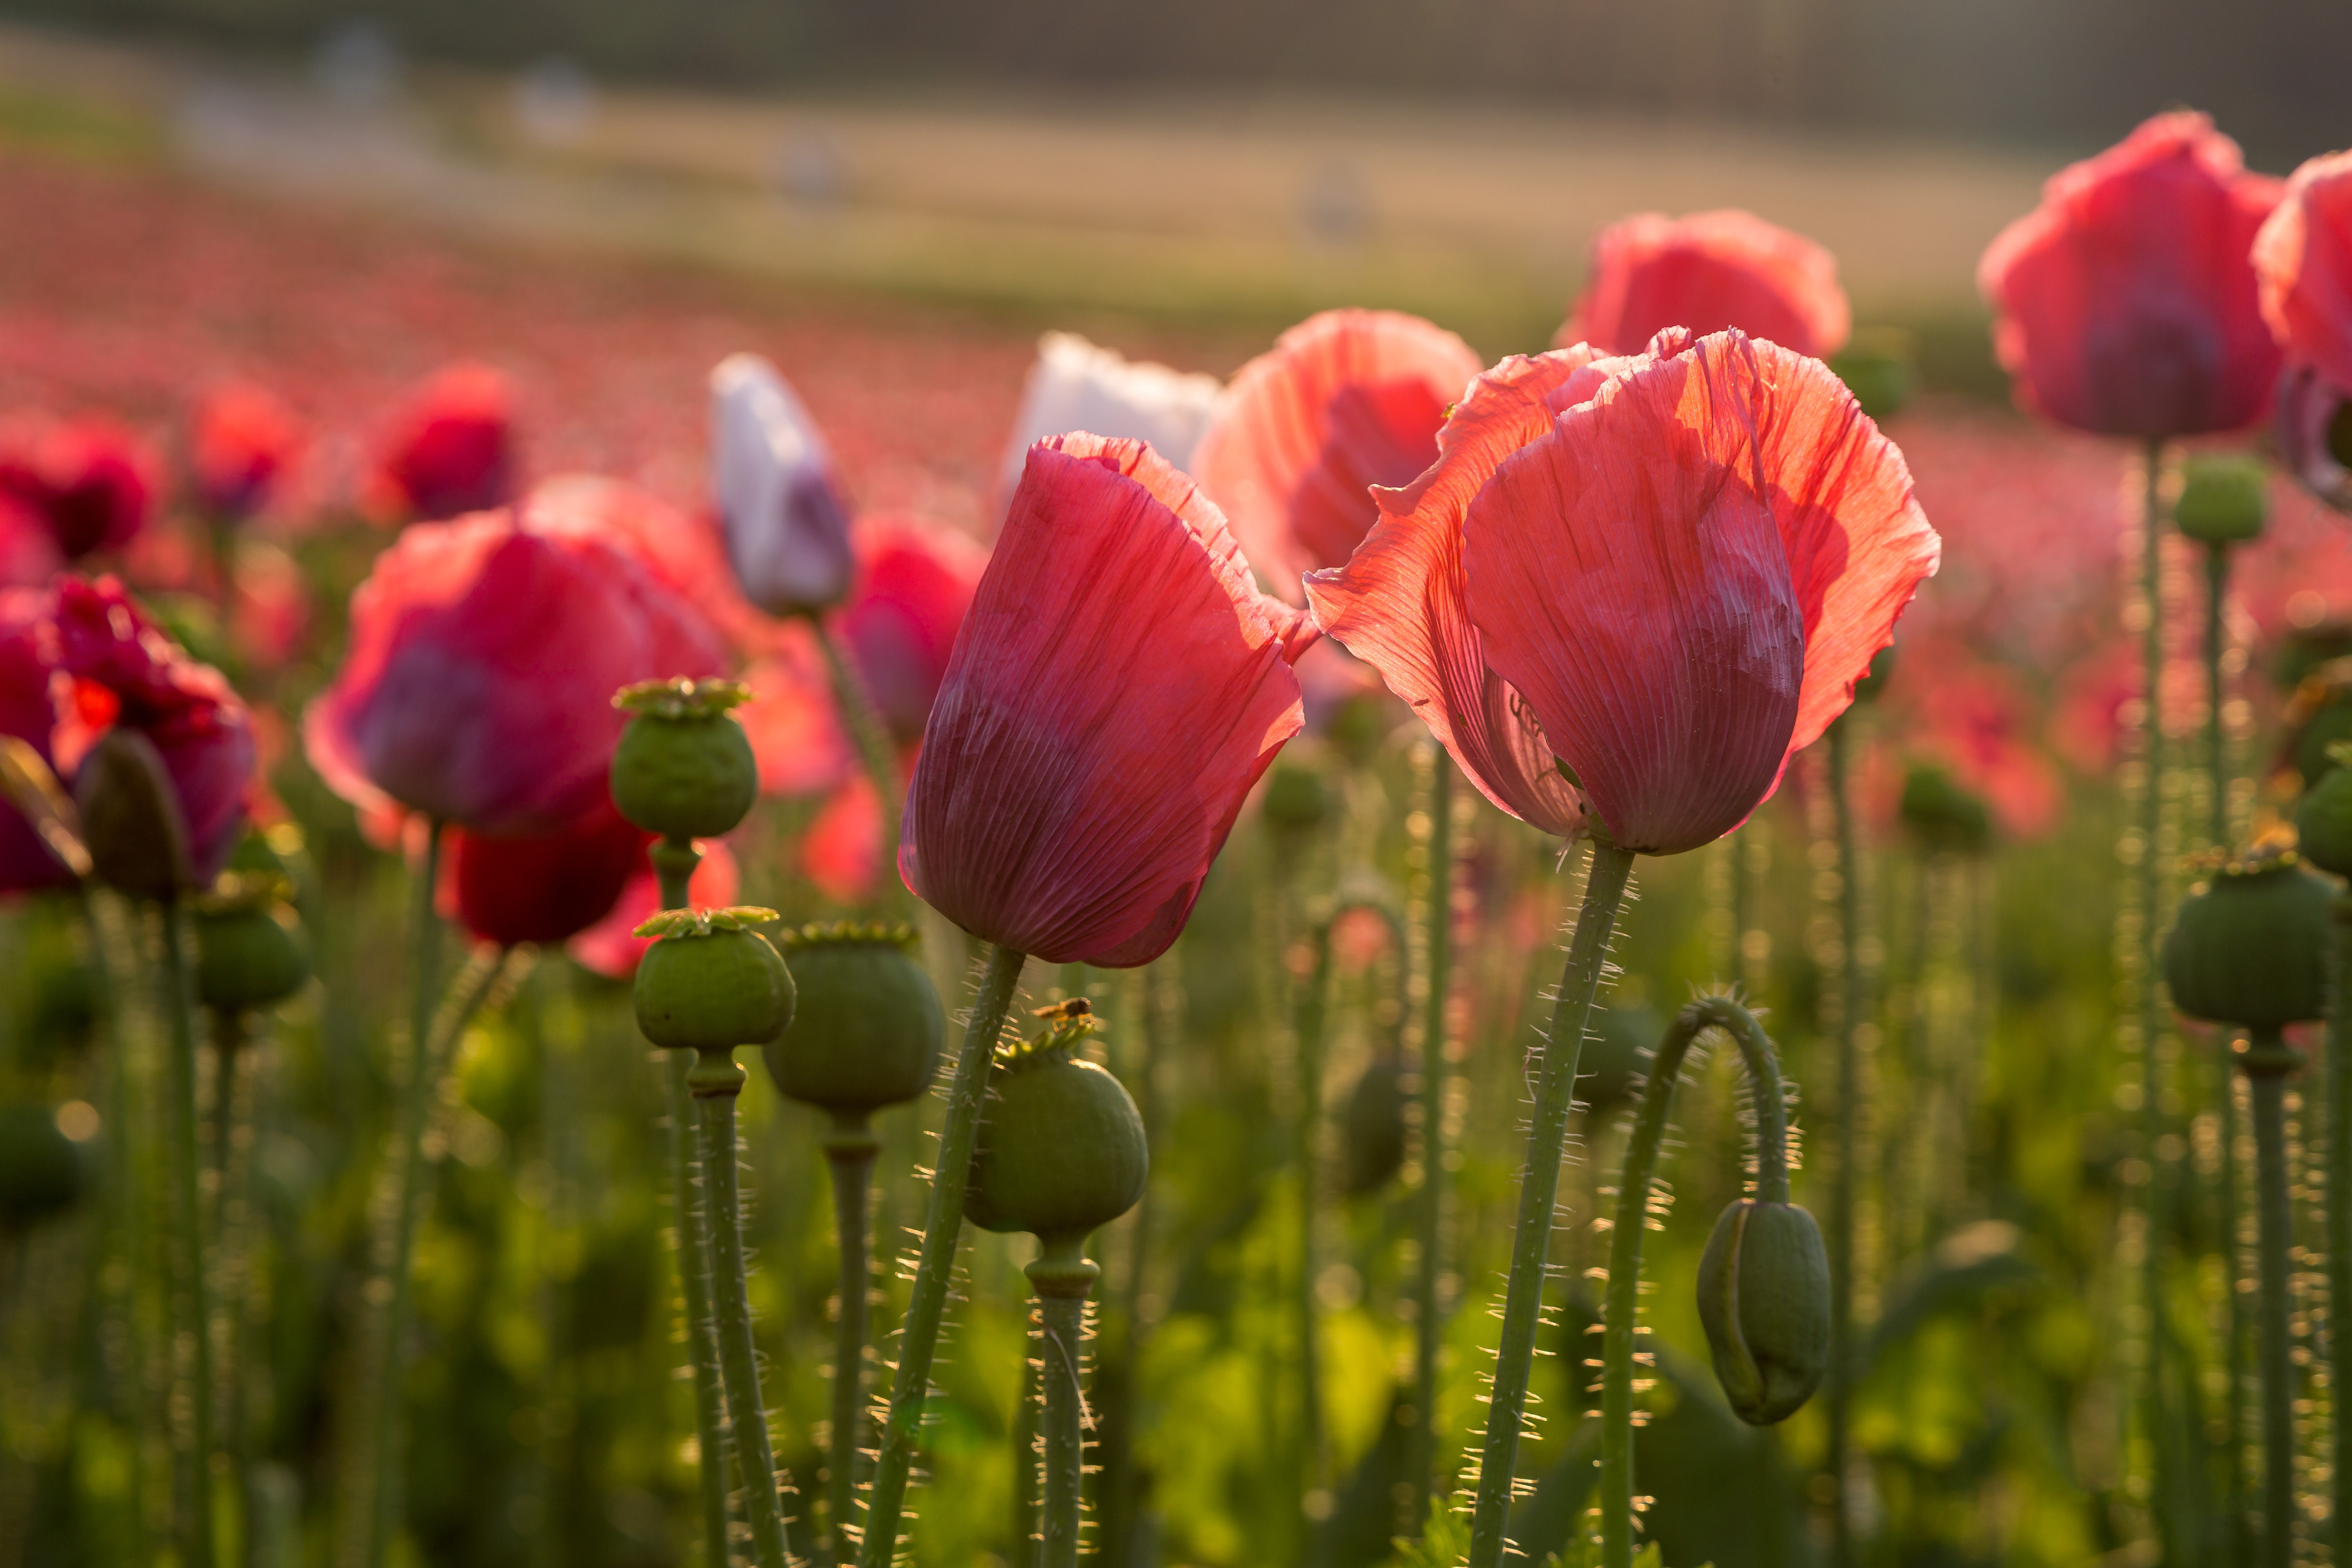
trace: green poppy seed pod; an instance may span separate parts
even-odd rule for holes
[[[72,1206],[84,1193],[87,1173],[79,1147],[60,1130],[50,1110],[35,1103],[0,1104],[0,1227],[13,1229],[26,1226]]]
[[[2336,765],[2305,793],[2296,809],[2294,819],[2300,853],[2315,867],[2341,877],[2352,877],[2352,770],[2343,765],[2352,759],[2352,743],[2337,742],[2329,752]]]
[[[648,682],[624,688],[614,703],[632,713],[612,758],[610,780],[613,801],[625,818],[645,831],[682,839],[719,837],[734,829],[750,812],[759,791],[757,764],[747,736],[729,710],[750,698],[741,685],[721,680]]]
[[[1969,855],[1981,854],[1990,847],[1992,828],[1989,807],[1983,798],[1957,783],[1943,768],[1916,763],[1907,770],[1897,810],[1905,827],[1922,847],[1930,851]]]
[[[667,910],[635,929],[636,936],[658,938],[645,954],[635,981],[634,1002],[640,1030],[655,1046],[721,1053],[739,1046],[766,1046],[791,1024],[796,1000],[793,976],[774,948],[751,928],[777,919],[772,910],[738,908],[709,911]]]
[[[1908,403],[1916,388],[1915,357],[1910,335],[1891,328],[1856,332],[1846,348],[1828,360],[1831,370],[1843,382],[1863,410],[1874,421],[1885,421]]]
[[[176,896],[196,882],[187,826],[163,760],[152,741],[132,730],[119,725],[107,732],[84,758],[76,783],[77,805],[94,877],[121,892],[160,900]]]
[[[2261,536],[2268,515],[2268,476],[2260,460],[2236,456],[2215,455],[2192,458],[2184,466],[2183,486],[2174,510],[2175,522],[2185,537],[2211,545],[2242,542]]]
[[[919,1097],[934,1077],[944,1034],[944,1011],[932,982],[914,952],[916,938],[910,927],[844,923],[804,926],[782,939],[798,997],[790,1025],[762,1048],[766,1065],[779,1090],[790,1099],[853,1117]]]
[[[2326,997],[2332,889],[2307,869],[2294,850],[2270,847],[2216,868],[2209,881],[2182,901],[2162,949],[2163,973],[2175,1007],[2190,1017],[2269,1031],[2324,1016]]]
[[[1726,1207],[1699,1263],[1697,1304],[1719,1384],[1734,1411],[1750,1425],[1766,1426],[1783,1420],[1801,1406],[1820,1384],[1830,1363],[1832,1286],[1825,1247],[1814,1219],[1802,1206],[1744,1198]]]
[[[1049,1039],[1001,1058],[992,1069],[966,1193],[966,1216],[982,1228],[1001,1232],[1026,1231],[1048,1241],[1080,1238],[1123,1215],[1142,1197],[1150,1164],[1141,1118],[1129,1092],[1110,1073]]]
[[[1349,1196],[1360,1196],[1381,1189],[1402,1170],[1407,1150],[1407,1068],[1399,1058],[1382,1055],[1370,1060],[1349,1093],[1342,1116],[1345,1190]]]
[[[298,993],[308,981],[310,971],[308,954],[290,910],[266,902],[238,900],[215,909],[199,909],[194,922],[198,952],[195,975],[197,997],[205,1007],[224,1012],[239,1012],[273,1005]]]
[[[1333,805],[1328,788],[1318,770],[1278,761],[1270,773],[1260,809],[1268,826],[1281,832],[1303,832],[1314,829],[1329,817]]]

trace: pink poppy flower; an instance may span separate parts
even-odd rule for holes
[[[612,911],[633,876],[647,867],[646,851],[654,837],[624,819],[607,798],[580,819],[551,834],[494,837],[453,828],[445,851],[444,914],[453,915],[476,939],[503,945],[562,942],[595,926]]]
[[[2262,319],[2250,247],[2282,192],[2279,181],[2244,172],[2238,147],[2202,114],[2180,111],[2153,117],[2117,145],[2049,179],[2041,205],[2003,230],[1979,264],[1979,289],[1997,312],[1996,347],[2021,403],[2056,422],[2095,433],[2154,439],[2238,429],[2258,419],[2268,405],[2281,355]]]
[[[907,742],[919,738],[988,560],[988,551],[961,534],[908,515],[861,518],[855,531],[857,572],[836,621],[837,629],[880,716],[897,739]]]
[[[2289,177],[2281,198],[2258,230],[2252,252],[2262,312],[2278,343],[2295,358],[2310,363],[2337,386],[2352,386],[2352,153],[2336,153],[2306,161]]]
[[[1740,209],[1723,209],[1673,218],[1655,213],[1637,214],[1607,226],[1594,238],[1588,282],[1553,342],[1561,349],[1583,342],[1610,353],[1638,354],[1659,331],[1680,326],[1700,335],[1732,328],[1811,357],[1827,357],[1846,343],[1851,325],[1849,306],[1832,254],[1815,242]]]
[[[233,383],[215,389],[199,406],[194,422],[192,468],[197,502],[209,516],[228,521],[243,521],[263,510],[274,489],[299,457],[303,437],[300,425],[284,403],[268,388],[247,383]]]
[[[970,932],[1049,961],[1133,967],[1160,955],[1178,935],[1251,786],[1303,721],[1299,689],[1289,665],[1314,637],[1299,614],[1259,593],[1222,516],[1191,481],[1140,443],[1072,433],[1035,447],[937,696],[906,804],[898,865],[907,886]]]
[[[1391,311],[1341,310],[1323,312],[1285,331],[1274,349],[1244,365],[1218,400],[1192,467],[1199,484],[1223,509],[1244,553],[1280,596],[1301,605],[1304,573],[1345,563],[1378,515],[1369,487],[1403,485],[1430,464],[1446,412],[1482,366],[1461,338],[1417,317]]]
[[[366,510],[383,521],[438,520],[502,505],[513,498],[517,482],[513,387],[504,374],[488,365],[463,361],[442,369],[425,382],[396,413],[380,445],[362,500]]]
[[[159,464],[151,449],[120,423],[100,416],[67,420],[19,416],[0,428],[0,495],[44,525],[60,554],[68,560],[125,545],[144,528],[154,510]]]

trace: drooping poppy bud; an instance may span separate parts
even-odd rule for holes
[[[2340,877],[2352,877],[2352,742],[2336,742],[2331,749],[2331,760],[2336,765],[2305,793],[2297,805],[2294,816],[2298,851],[2315,867]]]
[[[1313,637],[1300,616],[1257,592],[1219,513],[1186,479],[1141,444],[1073,434],[1037,446],[948,668],[908,795],[898,865],[908,887],[970,932],[1046,960],[1122,967],[1148,963],[1174,942],[1251,786],[1304,721],[1298,685],[1288,665]]]
[[[89,1185],[89,1174],[79,1146],[58,1125],[55,1113],[42,1105],[17,1102],[0,1104],[0,1230],[19,1231],[75,1205]]]
[[[299,456],[302,441],[301,426],[282,401],[267,388],[247,383],[234,383],[216,389],[205,398],[195,415],[193,435],[192,474],[199,505],[211,518],[239,522],[260,512]]]
[[[1406,1068],[1401,1058],[1385,1052],[1370,1059],[1345,1100],[1341,1120],[1344,1190],[1349,1197],[1361,1196],[1384,1187],[1402,1169],[1408,1151]]]
[[[172,899],[198,886],[189,847],[189,830],[161,754],[147,735],[121,726],[109,730],[85,756],[76,776],[76,804],[94,876],[117,890],[150,899]]]
[[[2231,455],[2199,455],[2185,463],[2182,489],[2174,506],[2174,521],[2185,537],[2210,546],[2247,542],[2261,536],[2268,516],[2268,472],[2261,462],[2251,458]]]
[[[1341,310],[1323,312],[1285,331],[1274,349],[1244,365],[1218,399],[1192,469],[1202,488],[1223,510],[1246,557],[1281,598],[1302,605],[1304,573],[1344,563],[1380,514],[1369,489],[1406,484],[1435,458],[1437,431],[1481,364],[1461,338],[1415,316],[1391,311]]]
[[[1832,1287],[1827,1253],[1817,1225],[1805,1208],[1784,1203],[1741,1199],[1725,1208],[1699,1263],[1697,1302],[1717,1379],[1734,1412],[1750,1425],[1768,1426],[1785,1419],[1806,1403],[1830,1366]]]
[[[1948,770],[1930,763],[1916,763],[1908,768],[1897,805],[1903,826],[1919,846],[1929,852],[1977,856],[1990,846],[1992,828],[1990,811],[1984,798],[1958,783]]]
[[[754,604],[775,616],[809,612],[839,603],[849,586],[854,565],[848,506],[843,497],[831,449],[803,405],[772,364],[756,355],[738,353],[722,362],[710,374],[711,490],[731,563],[743,593]]]
[[[484,364],[459,362],[434,374],[403,405],[383,436],[362,500],[367,510],[383,521],[440,520],[505,505],[515,497],[518,480],[512,384],[501,372]]]
[[[2316,497],[2339,511],[2352,511],[2352,395],[2310,363],[2291,360],[2280,382],[2275,426],[2282,458],[2289,470]]]
[[[991,1232],[1029,1232],[1046,1241],[1080,1239],[1126,1213],[1141,1198],[1149,1174],[1149,1155],[1140,1115],[1125,1088],[1108,1070],[1072,1053],[1086,1031],[1065,1020],[1038,1040],[1001,1054],[992,1069],[965,1197],[965,1218]]]
[[[932,982],[915,955],[916,935],[908,925],[840,923],[807,926],[786,933],[782,941],[796,987],[797,1004],[789,1027],[764,1047],[765,1062],[777,1087],[786,1097],[847,1117],[861,1119],[875,1110],[915,1099],[929,1087],[936,1069],[945,1026],[944,1012]]]
[[[19,416],[0,428],[0,496],[19,505],[45,527],[60,554],[70,562],[96,551],[121,549],[142,530],[154,510],[159,464],[151,449],[129,430],[109,417],[90,416],[69,420]]]
[[[732,681],[678,679],[632,684],[614,697],[614,705],[631,715],[614,753],[611,773],[612,798],[621,816],[647,833],[683,838],[722,836],[740,825],[756,801],[759,788],[758,767],[749,739],[730,710],[750,699],[746,689]]]
[[[1997,312],[1996,347],[2023,405],[2061,424],[2095,433],[2154,439],[2238,429],[2260,418],[2269,404],[2281,354],[2261,316],[2250,247],[2282,192],[2279,181],[2245,172],[2238,147],[2201,114],[2179,110],[2151,118],[2117,146],[2051,177],[2040,206],[2002,231],[1979,264],[1979,289]]]
[[[2190,1017],[2266,1031],[2324,1016],[2326,1003],[2332,891],[2326,881],[2309,872],[2295,849],[2260,846],[2249,855],[2215,866],[2207,882],[2181,902],[2162,949],[2163,975],[2175,1007]]]
[[[1681,327],[1696,337],[1732,328],[1810,357],[1825,358],[1845,344],[1850,328],[1850,310],[1831,254],[1817,243],[1742,210],[1727,208],[1673,218],[1655,213],[1637,214],[1607,226],[1595,237],[1586,288],[1553,342],[1558,349],[1585,343],[1610,354],[1637,354],[1662,331]]]
[[[777,919],[773,911],[751,907],[703,911],[667,911],[639,926],[636,935],[656,938],[638,967],[634,988],[635,1011],[642,1033],[658,1047],[723,1053],[740,1046],[763,1047],[789,1026],[796,1005],[793,977],[775,949],[754,930]]]
[[[626,885],[644,865],[651,836],[625,818],[607,800],[576,822],[551,834],[490,837],[458,828],[450,830],[444,853],[456,918],[477,939],[503,945],[562,942],[595,925],[611,912]]]
[[[1071,332],[1048,331],[1039,339],[1037,357],[1028,374],[1000,475],[1000,494],[1009,494],[1021,479],[1032,447],[1038,442],[1077,430],[1143,442],[1176,468],[1189,471],[1220,392],[1219,380],[1207,374],[1177,372],[1154,362],[1134,362]]]

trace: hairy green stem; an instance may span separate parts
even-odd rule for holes
[[[871,1177],[879,1145],[863,1111],[836,1113],[835,1125],[824,1144],[834,1191],[838,1256],[838,1294],[827,1493],[827,1523],[830,1561],[838,1563],[852,1560],[861,1430],[865,1408],[871,1266],[868,1230]]]
[[[749,1300],[737,1164],[736,1101],[746,1074],[729,1051],[702,1051],[688,1072],[688,1086],[697,1105],[703,1185],[708,1197],[712,1282],[723,1391],[756,1568],[790,1568],[779,1485],[759,1380],[757,1351]]]
[[[250,1476],[252,1459],[244,1360],[252,1255],[247,1206],[251,1152],[241,1148],[237,1131],[249,1121],[248,1019],[236,1009],[212,1010],[215,1065],[212,1159],[216,1177],[215,1241],[219,1265],[221,1310],[219,1377],[223,1403],[222,1444],[237,1512],[237,1535],[250,1562],[255,1512]]]
[[[2259,1561],[2263,1568],[2288,1568],[2294,1559],[2293,1522],[2295,1515],[2294,1391],[2290,1321],[2289,1276],[2293,1218],[2289,1194],[2284,1120],[2285,1077],[2302,1066],[2301,1053],[2287,1046],[2276,1029],[2254,1031],[2239,1050],[2238,1064],[2248,1079],[2257,1160],[2258,1277],[2264,1484],[2263,1540]]]
[[[1827,1250],[1832,1265],[1831,1361],[1826,1382],[1827,1466],[1831,1481],[1832,1558],[1837,1568],[1851,1568],[1854,1552],[1852,1510],[1847,1490],[1851,1454],[1850,1415],[1854,1249],[1860,1098],[1858,1038],[1868,1000],[1859,950],[1861,932],[1859,847],[1852,795],[1849,719],[1843,715],[1827,732],[1827,784],[1834,826],[1839,880],[1838,927],[1842,956],[1842,1005],[1835,1047],[1837,1066],[1836,1140]]]
[[[923,1411],[963,1219],[964,1196],[988,1074],[1002,1027],[1014,999],[1025,954],[992,944],[955,1070],[921,1248],[900,1342],[898,1366],[879,1446],[860,1559],[865,1568],[887,1568],[896,1553],[904,1498],[919,1437]]]
[[[838,711],[877,796],[882,833],[880,859],[885,901],[901,900],[907,896],[896,870],[900,823],[901,788],[890,736],[848,651],[837,635],[818,617],[812,617],[816,637],[824,653]]]
[[[180,1556],[188,1568],[212,1568],[215,1556],[213,1459],[215,1445],[210,1299],[202,1239],[201,1157],[196,1104],[195,1004],[184,949],[191,937],[182,902],[173,897],[162,901],[162,1005],[170,1031],[170,1149],[175,1287],[173,1292],[174,1340],[188,1347],[189,1421],[181,1452],[188,1501]]]
[[[2228,1051],[2231,1042],[2226,1030],[2217,1111],[2220,1135],[2216,1173],[2227,1299],[2223,1360],[2227,1374],[2224,1402],[2226,1429],[2220,1446],[2225,1468],[2225,1505],[2234,1561],[2243,1561],[2252,1553],[2247,1521],[2243,1348],[2248,1333],[2245,1293],[2240,1289],[2240,1254],[2237,1237],[2240,1209],[2236,1105]],[[2203,647],[2206,690],[2206,742],[2210,784],[2208,841],[2214,848],[2226,848],[2231,842],[2230,791],[2231,783],[2224,719],[2226,630],[2224,616],[2230,565],[2229,545],[2217,542],[2207,546],[2205,559],[2207,588]]]
[[[1076,1568],[1083,1509],[1083,1438],[1085,1417],[1083,1345],[1085,1304],[1099,1269],[1083,1256],[1084,1235],[1041,1238],[1041,1254],[1025,1270],[1037,1296],[1042,1324],[1040,1379],[1043,1394],[1044,1480],[1038,1568]]]
[[[1428,885],[1423,898],[1426,976],[1419,1089],[1422,1191],[1416,1216],[1419,1252],[1415,1279],[1414,1422],[1410,1432],[1408,1470],[1414,1492],[1405,1528],[1416,1537],[1425,1525],[1436,1483],[1436,1406],[1439,1354],[1443,1338],[1439,1289],[1444,1259],[1444,1109],[1452,953],[1452,899],[1454,884],[1453,803],[1454,765],[1449,752],[1435,747],[1429,799]]]
[[[1307,1500],[1327,1484],[1317,1284],[1318,1263],[1318,1215],[1324,1044],[1332,963],[1331,918],[1327,916],[1312,929],[1312,965],[1296,996],[1293,1016],[1298,1096],[1294,1152],[1298,1207],[1294,1306],[1297,1315],[1297,1436],[1294,1496],[1300,1510],[1301,1561],[1311,1560],[1315,1517]]]
[[[698,1495],[703,1526],[705,1568],[730,1568],[730,1521],[727,1476],[730,1461],[715,1325],[711,1310],[709,1230],[696,1148],[696,1116],[688,1079],[691,1064],[686,1052],[665,1051],[665,1093],[682,1302],[690,1358],[698,1444]],[[648,853],[657,876],[663,909],[688,908],[690,880],[702,855],[690,839],[674,837],[656,844]]]
[[[2335,1315],[2327,1340],[2329,1387],[2337,1404],[2332,1426],[2331,1519],[2336,1563],[2352,1564],[2352,1421],[2343,1405],[2347,1376],[2352,1376],[2352,1354],[2347,1354],[2343,1339],[2352,1329],[2352,894],[2339,894],[2332,906],[2334,942],[2326,1065],[2326,1239],[2331,1313]]]
[[[1485,1433],[1468,1561],[1470,1568],[1498,1568],[1505,1554],[1517,1449],[1527,1403],[1528,1384],[1548,1267],[1558,1187],[1580,1046],[1618,912],[1633,868],[1633,853],[1596,837],[1591,849],[1585,892],[1547,1037],[1538,1049],[1539,1084],[1529,1135],[1488,1416]]]
[[[1600,1484],[1602,1568],[1631,1568],[1633,1555],[1633,1374],[1639,1310],[1639,1278],[1651,1189],[1683,1060],[1693,1043],[1710,1028],[1727,1032],[1741,1052],[1749,1080],[1757,1130],[1756,1199],[1781,1205],[1789,1201],[1785,1105],[1777,1057],[1761,1026],[1746,1008],[1726,997],[1712,997],[1688,1005],[1675,1016],[1654,1052],[1626,1149],[1611,1243],[1605,1307]]]

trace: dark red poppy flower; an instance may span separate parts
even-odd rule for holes
[[[1490,798],[1559,832],[1596,815],[1614,842],[1640,853],[1669,854],[1701,846],[1734,827],[1774,788],[1790,753],[1815,740],[1839,712],[1939,551],[1899,456],[1820,362],[1732,331],[1702,338],[1670,331],[1640,357],[1594,360],[1585,350],[1507,361],[1481,377],[1440,438],[1444,456],[1407,492],[1383,500],[1384,520],[1347,569],[1309,579],[1319,618],[1425,717]],[[1563,802],[1546,779],[1554,763],[1577,793]]]
[[[0,733],[28,742],[53,769],[57,766],[53,738],[58,718],[54,683],[58,657],[49,595],[30,588],[0,589]],[[64,885],[73,880],[70,871],[48,848],[22,814],[0,799],[0,892],[14,892]]]
[[[363,500],[367,510],[381,520],[443,519],[501,505],[513,498],[517,482],[513,387],[503,373],[485,364],[460,362],[440,370],[417,389],[395,415],[380,445]]]
[[[305,744],[314,766],[340,795],[368,810],[399,805],[489,836],[554,832],[583,817],[604,796],[606,766],[625,717],[610,706],[614,690],[635,680],[725,673],[726,646],[707,617],[673,587],[629,539],[566,507],[536,496],[515,509],[410,528],[383,554],[352,598],[351,647],[334,682],[305,715]]]
[[[1186,478],[1139,442],[1068,434],[1034,447],[931,712],[905,808],[898,867],[908,887],[970,932],[1046,960],[1133,967],[1160,955],[1179,933],[1250,787],[1303,721],[1299,688],[1289,666],[1314,637],[1302,616],[1258,591],[1222,516]]]
[[[111,419],[95,416],[68,420],[21,416],[0,426],[0,494],[44,524],[60,553],[68,560],[125,545],[144,528],[155,506],[158,465],[151,449],[130,431]]]
[[[1339,310],[1320,313],[1285,332],[1273,349],[1244,366],[1216,402],[1192,468],[1202,488],[1223,509],[1246,557],[1279,595],[1301,605],[1304,573],[1344,563],[1378,516],[1368,489],[1404,484],[1434,459],[1436,431],[1481,364],[1462,339],[1418,317],[1385,310]]]
[[[855,531],[857,569],[849,595],[838,615],[837,628],[881,717],[900,742],[919,739],[961,626],[989,559],[986,550],[959,533],[911,516],[861,518]]]
[[[1587,284],[1554,341],[1559,349],[1584,342],[1605,353],[1637,354],[1663,330],[1680,326],[1700,335],[1732,328],[1811,357],[1827,357],[1844,344],[1850,332],[1850,309],[1831,253],[1815,242],[1740,209],[1723,209],[1673,218],[1655,213],[1638,214],[1611,225],[1595,237]]]
[[[2116,147],[2052,176],[2040,206],[2002,231],[1979,264],[1979,288],[1999,314],[1995,343],[2021,403],[2058,423],[2098,434],[2163,438],[2242,428],[2261,416],[2269,404],[2281,357],[2260,312],[2251,246],[2282,192],[2279,181],[2244,172],[2238,147],[2201,114],[2181,111],[2153,117]]]
[[[449,910],[478,940],[504,945],[563,942],[598,924],[613,910],[628,883],[649,865],[646,854],[653,837],[623,818],[607,797],[580,820],[551,834],[492,837],[456,828],[447,836],[446,883]]]
[[[566,952],[583,967],[612,980],[631,979],[653,939],[635,936],[635,930],[660,909],[658,879],[643,858],[606,916],[569,941]],[[726,908],[738,902],[740,874],[738,865],[725,841],[700,841],[703,857],[689,881],[688,900],[695,909]]]
[[[197,502],[210,517],[240,521],[259,512],[299,456],[303,437],[299,423],[279,397],[267,388],[249,383],[234,383],[217,388],[199,405],[194,424],[192,466]]]

